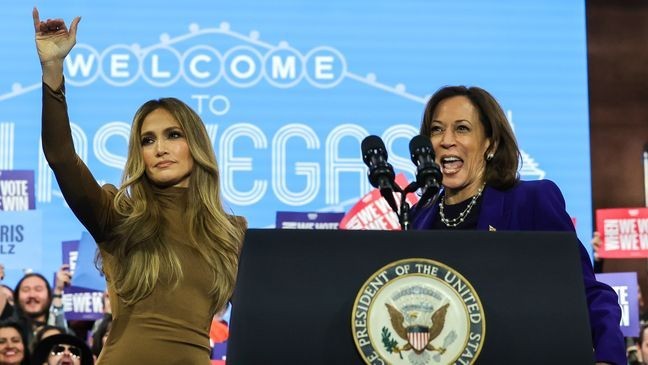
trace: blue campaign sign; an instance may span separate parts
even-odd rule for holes
[[[43,230],[42,213],[36,210],[27,210],[29,211],[7,212],[0,211],[0,264],[5,265],[5,276],[3,283],[13,287],[25,272],[26,273],[34,271],[38,272],[44,263],[42,254],[45,249],[44,245],[50,241],[45,241],[42,232]],[[56,268],[60,265],[60,261],[54,263]]]
[[[72,284],[76,287],[104,292],[106,288],[106,283],[104,277],[97,269],[94,262],[97,250],[95,241],[89,233],[84,231],[81,236],[79,243],[77,263],[74,275],[72,279]]]
[[[606,273],[596,274],[596,279],[610,286],[616,292],[621,313],[620,329],[625,337],[638,337],[640,332],[640,323],[639,300],[640,296],[636,272],[623,272],[621,273]]]
[[[371,133],[384,139],[394,168],[412,180],[414,168],[409,158],[408,142],[417,132],[427,97],[441,86],[460,84],[480,86],[490,91],[500,101],[513,125],[522,150],[524,163],[520,172],[523,179],[551,178],[562,188],[570,215],[576,219],[580,240],[589,243],[591,208],[585,18],[585,4],[581,1],[514,2],[510,1],[348,1],[242,0],[237,2],[188,0],[181,2],[115,0],[105,4],[79,0],[38,4],[42,19],[60,17],[69,23],[74,16],[81,15],[77,45],[66,61],[67,96],[76,150],[99,181],[118,185],[125,160],[130,121],[136,109],[146,100],[166,96],[177,96],[195,109],[206,123],[219,161],[224,202],[235,214],[245,216],[251,227],[274,227],[276,211],[345,212],[370,189],[360,151],[360,141]],[[0,48],[12,54],[0,60],[0,170],[35,170],[36,207],[43,215],[43,236],[53,243],[76,239],[84,229],[69,211],[40,150],[40,68],[34,46],[30,6],[19,3],[3,5],[6,30],[0,36]],[[55,272],[57,264],[45,264],[44,270]]]

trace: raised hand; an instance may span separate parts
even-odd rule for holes
[[[75,44],[76,40],[77,27],[81,17],[74,18],[70,26],[69,31],[62,19],[49,19],[45,21],[40,21],[38,9],[34,8],[32,13],[34,25],[36,45],[40,60],[42,64],[54,61],[62,61],[67,55]]]
[[[72,276],[70,272],[70,266],[64,263],[60,268],[56,274],[55,286],[54,288],[56,293],[61,293],[65,287],[70,285]]]
[[[69,31],[62,19],[49,19],[46,21],[40,21],[38,9],[34,7],[32,15],[34,24],[36,45],[43,73],[43,82],[53,89],[57,89],[61,85],[63,77],[63,61],[75,44],[76,42],[77,27],[81,17],[74,18],[70,26]]]
[[[601,247],[601,237],[599,232],[595,231],[593,235],[591,243],[592,243],[594,260],[598,261],[601,259],[599,255],[600,245]]]

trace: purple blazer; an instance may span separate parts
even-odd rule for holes
[[[564,199],[557,185],[548,179],[538,181],[522,181],[509,190],[501,191],[486,186],[483,195],[477,230],[489,230],[489,225],[499,231],[575,231],[570,217],[566,212]],[[592,335],[596,361],[606,362],[618,365],[626,365],[627,361],[624,340],[619,326],[621,314],[616,293],[607,285],[596,281],[589,255],[581,242],[580,247],[580,256]],[[414,207],[412,227],[416,229],[430,229],[438,209],[438,203],[424,207]]]

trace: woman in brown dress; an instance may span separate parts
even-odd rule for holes
[[[209,364],[209,328],[213,314],[224,307],[233,290],[238,262],[238,256],[245,229],[245,221],[226,214],[220,198],[219,173],[210,139],[199,116],[180,100],[169,98],[148,101],[136,112],[132,126],[121,186],[99,185],[74,149],[67,109],[63,76],[64,60],[74,45],[80,17],[75,18],[68,29],[62,19],[40,21],[38,11],[34,8],[33,15],[37,48],[43,76],[42,144],[45,155],[68,205],[98,243],[100,263],[106,277],[113,310],[113,326],[97,364]]]

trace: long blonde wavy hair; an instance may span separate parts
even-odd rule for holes
[[[127,160],[122,179],[122,184],[114,199],[114,207],[123,218],[117,226],[110,240],[110,244],[114,249],[112,255],[116,264],[111,266],[111,280],[116,293],[129,306],[150,295],[158,281],[162,280],[160,272],[169,272],[168,283],[174,286],[184,277],[179,256],[162,241],[161,236],[163,222],[159,204],[154,195],[151,181],[146,177],[140,140],[142,124],[147,115],[158,108],[162,108],[171,113],[184,131],[194,164],[189,181],[185,221],[187,225],[187,243],[198,252],[211,269],[207,274],[212,277],[209,293],[212,297],[213,311],[223,308],[230,297],[235,283],[240,247],[246,227],[231,216],[225,213],[220,196],[219,172],[213,148],[202,120],[189,106],[174,97],[148,101],[139,108],[134,117],[130,134]]]

